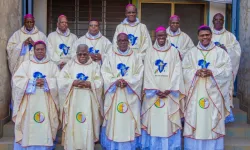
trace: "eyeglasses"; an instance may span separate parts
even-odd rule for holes
[[[124,42],[128,42],[128,40],[118,40],[118,42],[121,42],[119,43]]]
[[[218,21],[223,22],[225,20],[223,19],[213,19],[213,21]]]
[[[138,12],[134,11],[129,11],[125,13],[129,14],[136,14]]]
[[[179,25],[181,23],[177,22],[172,22],[169,24],[175,25]]]
[[[66,21],[63,21],[59,23],[61,23],[64,24],[62,23],[68,24],[68,22]]]
[[[98,27],[100,25],[96,25],[90,24],[89,27]]]
[[[87,53],[77,53],[77,56],[87,56],[89,54]]]
[[[26,21],[23,23],[28,23],[26,24],[32,23],[33,25],[34,21]]]

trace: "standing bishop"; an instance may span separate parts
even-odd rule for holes
[[[71,55],[73,43],[78,39],[76,35],[70,32],[69,28],[68,27],[68,21],[66,16],[64,15],[60,15],[58,18],[57,27],[56,31],[53,32],[48,35],[48,52],[49,50],[51,60],[57,64],[60,69],[61,70],[66,63],[71,59]]]
[[[130,47],[130,49],[139,54],[139,57],[140,55],[143,61],[146,54],[146,51],[152,46],[151,42],[152,42],[146,26],[145,24],[140,23],[139,19],[136,17],[137,13],[137,9],[134,5],[130,4],[129,3],[126,7],[126,11],[125,12],[126,17],[116,28],[116,30],[113,39],[113,43],[114,49],[117,49],[117,35],[120,33],[126,33],[128,36]]]
[[[42,41],[37,41],[34,45],[34,55],[30,59],[23,62],[13,76],[12,80],[13,80],[12,92],[14,104],[12,119],[15,123],[15,139],[14,150],[45,150],[52,149],[53,143],[56,137],[56,135],[59,125],[59,119],[58,117],[59,111],[58,94],[56,78],[59,72],[58,67],[50,60],[46,54],[46,44]]]
[[[236,38],[232,33],[228,31],[223,27],[224,23],[224,16],[220,13],[218,13],[214,15],[213,20],[212,35],[212,41],[213,41],[215,45],[223,49],[229,54],[231,61],[233,70],[234,80],[235,80],[238,71],[240,60],[241,52],[241,48],[239,43]]]
[[[231,82],[230,90],[231,96],[231,107],[233,107],[233,98],[234,82],[236,78],[239,66],[241,53],[241,48],[239,43],[234,35],[230,32],[225,29],[223,25],[224,25],[224,16],[220,13],[214,14],[213,21],[212,36],[212,40],[216,46],[217,46],[223,49],[229,54],[233,71],[233,79]],[[226,118],[225,123],[233,122],[234,120],[232,109],[230,111],[230,115]]]
[[[181,32],[180,25],[180,17],[176,15],[174,15],[169,18],[169,27],[167,28],[167,32],[168,36],[167,37],[170,42],[171,42],[171,46],[175,47],[180,53],[181,59],[183,59],[185,55],[188,51],[189,50],[193,47],[194,47],[193,41],[191,39],[187,34],[182,31]]]
[[[141,118],[142,122],[142,134],[141,141],[142,149],[154,150],[155,149],[163,150],[174,149],[181,149],[181,131],[182,127],[181,122],[181,116],[183,116],[184,97],[185,91],[183,79],[181,61],[178,52],[175,47],[172,47],[167,38],[166,28],[162,27],[158,27],[156,30],[156,40],[152,49],[147,52],[144,63],[145,68],[144,77],[144,91],[145,95],[143,100],[142,109],[142,114]]]
[[[141,134],[140,112],[141,104],[141,92],[143,73],[144,67],[140,56],[128,47],[129,43],[127,34],[123,33],[119,33],[117,37],[117,42],[118,48],[114,49],[112,53],[105,60],[102,66],[101,70],[104,81],[105,100],[104,101],[104,119],[103,126],[101,134],[101,142],[102,146],[108,150],[121,150],[125,149],[134,150],[138,147],[138,138]]]
[[[76,50],[78,45],[81,44],[85,44],[87,45],[89,49],[89,53],[93,61],[97,62],[101,65],[107,55],[112,51],[112,45],[110,41],[104,36],[101,34],[100,29],[100,23],[96,20],[91,20],[89,23],[88,32],[83,36],[77,40],[74,44],[73,49]],[[73,57],[75,54],[74,52]]]
[[[62,129],[63,133],[62,138],[62,144],[65,150],[94,150],[94,142],[98,141],[99,137],[101,122],[102,115],[101,98],[103,83],[100,71],[100,65],[92,60],[89,55],[88,46],[84,44],[80,44],[77,48],[76,55],[73,59],[69,61],[61,71],[58,79],[58,83],[60,98],[61,112],[60,116],[63,128]]]
[[[188,51],[190,52],[184,57],[184,59],[182,63],[184,80],[185,85],[187,94],[187,98],[185,107],[184,112],[185,121],[184,130],[184,150],[223,150],[224,148],[225,125],[224,120],[229,115],[230,111],[230,96],[229,92],[230,82],[233,78],[232,73],[232,68],[230,58],[226,51],[219,47],[215,46],[215,44],[211,41],[212,37],[212,33],[211,29],[207,26],[201,26],[198,31],[198,36],[199,42],[197,46]]]
[[[39,30],[35,25],[35,19],[32,14],[28,14],[24,16],[24,26],[13,34],[8,41],[7,48],[8,59],[9,69],[11,73],[12,76],[19,67],[23,61],[32,59],[33,57],[34,51],[33,53],[34,47],[33,49],[34,44],[34,40],[35,41],[41,40],[46,42],[47,39],[46,38],[45,34],[40,31]]]

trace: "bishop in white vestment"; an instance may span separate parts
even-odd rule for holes
[[[105,98],[104,103],[104,119],[103,126],[101,134],[101,145],[108,150],[135,150],[138,146],[138,138],[141,134],[140,107],[141,109],[141,93],[143,73],[144,68],[142,62],[141,57],[136,53],[128,47],[129,43],[127,34],[121,32],[117,37],[118,48],[113,50],[113,51],[105,60],[102,66],[101,71],[103,77],[104,83]]]
[[[34,47],[34,41],[42,40],[43,41],[46,43],[47,39],[44,33],[41,32],[35,25],[35,18],[30,14],[28,14],[24,16],[24,26],[13,34],[8,41],[7,45],[7,49],[8,59],[9,69],[11,73],[11,75],[14,75],[15,72],[19,67],[23,61],[29,60],[33,58],[33,53],[34,55],[33,49],[34,51],[33,45]]]
[[[174,15],[170,17],[169,22],[169,26],[166,31],[168,35],[167,37],[171,44],[171,46],[175,47],[179,52],[181,57],[181,59],[183,59],[185,55],[188,51],[189,50],[193,47],[194,47],[193,41],[192,40],[187,34],[182,31],[181,32],[180,25],[180,17],[176,15]]]
[[[60,117],[62,124],[62,144],[65,150],[94,150],[94,145],[99,139],[100,128],[102,119],[103,112],[102,99],[102,93],[103,81],[101,75],[100,69],[100,65],[92,60],[89,55],[88,46],[84,44],[79,44],[77,50],[76,57],[69,61],[61,71],[58,79],[58,83],[60,99],[60,108],[61,112]]]
[[[186,103],[184,111],[185,122],[184,129],[184,150],[224,150],[225,123],[224,122],[225,118],[230,114],[230,105],[231,105],[229,92],[230,82],[233,78],[232,73],[232,68],[230,58],[226,51],[219,47],[215,46],[215,44],[211,41],[212,37],[212,33],[211,29],[207,26],[201,26],[198,31],[199,42],[197,46],[188,51],[190,52],[184,57],[184,59],[182,63],[185,87],[186,88],[187,96]]]
[[[184,86],[182,70],[181,60],[179,56],[179,52],[171,44],[167,39],[166,28],[162,27],[158,27],[156,30],[156,40],[151,50],[147,52],[146,57],[144,63],[145,70],[144,75],[144,94],[141,115],[142,125],[141,148],[144,150],[168,150],[181,149],[181,131],[182,127],[181,122],[181,118],[183,114],[185,90]]]
[[[14,104],[12,119],[15,123],[15,127],[14,129],[15,135],[15,139],[14,150],[47,150],[52,149],[53,143],[56,137],[56,135],[59,125],[59,119],[58,117],[59,113],[58,94],[56,78],[59,72],[57,66],[51,61],[50,61],[46,55],[46,45],[43,41],[39,41],[34,44],[34,55],[30,59],[23,62],[15,73],[12,78],[13,84],[12,89],[12,93]]]
[[[223,25],[224,25],[224,17],[222,14],[218,13],[219,14],[215,14],[213,18],[213,23],[214,27],[212,29],[212,40],[216,46],[217,46],[223,49],[229,54],[233,71],[233,79],[231,82],[230,90],[231,96],[231,107],[233,107],[233,98],[234,82],[236,78],[239,66],[241,53],[241,48],[239,43],[234,35],[230,32],[225,29]],[[231,108],[230,113],[230,115],[226,118],[225,123],[234,122],[234,118],[233,113]]]
[[[140,56],[142,56],[141,57],[143,61],[146,54],[146,51],[152,46],[152,42],[148,31],[146,25],[141,23],[138,18],[136,18],[137,13],[137,9],[134,5],[130,4],[129,3],[126,7],[126,13],[125,11],[126,17],[116,28],[116,30],[113,39],[113,48],[116,49],[117,49],[117,35],[120,33],[126,33],[128,36],[130,49],[132,50]]]
[[[64,15],[60,15],[58,18],[57,27],[56,31],[53,32],[48,35],[48,50],[50,54],[50,59],[57,64],[60,69],[61,70],[67,62],[71,59],[72,47],[74,42],[78,39],[76,35],[70,32],[70,30],[68,27],[68,21],[66,16]]]
[[[97,62],[101,65],[107,55],[112,51],[112,45],[110,41],[104,36],[101,33],[99,29],[100,22],[99,24],[99,22],[95,20],[91,20],[89,23],[89,26],[88,31],[85,35],[80,38],[75,42],[73,48],[75,52],[77,47],[80,44],[86,44],[89,48],[89,52],[91,57],[93,61]],[[74,53],[72,56],[73,56],[76,54]]]

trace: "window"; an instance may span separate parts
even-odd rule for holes
[[[157,2],[150,0],[144,0],[144,1],[140,3],[141,11],[140,13],[139,11],[139,16],[141,17],[142,23],[146,24],[150,34],[153,41],[155,40],[155,34],[154,32],[157,27],[161,25],[167,27],[168,27],[168,23],[170,16],[174,14],[180,16],[181,20],[180,23],[180,27],[182,31],[188,34],[195,44],[199,43],[198,42],[197,35],[197,30],[200,25],[206,24],[206,5],[207,3],[202,2],[198,3],[194,2]]]
[[[79,37],[83,36],[87,32],[88,28],[88,21],[92,19],[96,19],[101,23],[100,30],[105,37],[112,41],[116,26],[125,18],[125,6],[132,1],[128,0],[48,0],[48,33],[55,31],[57,27],[57,19],[59,15],[63,14],[68,17],[69,24],[69,28],[71,32],[75,34]]]

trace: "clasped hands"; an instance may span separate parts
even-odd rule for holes
[[[116,86],[121,88],[125,88],[127,86],[127,82],[123,79],[120,79],[116,81]]]
[[[60,64],[58,65],[61,71],[62,69],[66,64],[65,62],[60,62],[62,63],[58,63]]]
[[[208,69],[199,69],[198,71],[197,69],[196,76],[198,76],[203,78],[207,77],[212,76],[212,71]]]
[[[73,85],[73,86],[81,88],[89,88],[90,90],[91,86],[91,83],[88,81],[78,80],[74,80]]]
[[[24,42],[24,46],[27,46],[29,44],[34,45],[34,42],[30,36],[29,38],[27,38]]]
[[[168,90],[164,90],[166,91],[159,91],[155,94],[160,98],[166,98],[170,93],[170,91]]]
[[[98,61],[102,60],[101,54],[97,53],[98,54],[90,54],[91,57],[93,61]]]
[[[36,79],[36,85],[40,87],[42,87],[44,84],[44,79],[38,78],[40,79]]]

